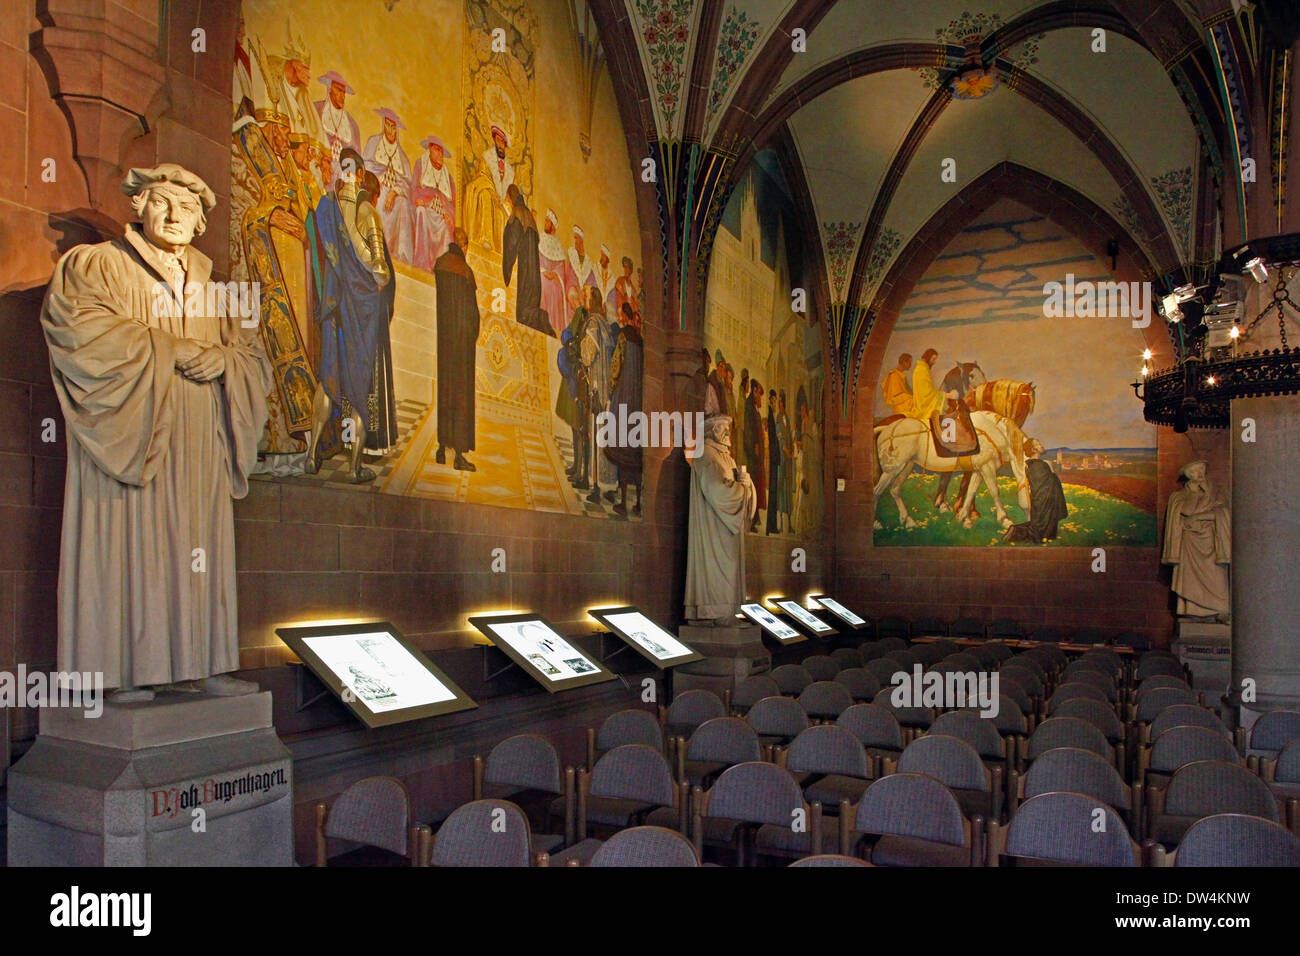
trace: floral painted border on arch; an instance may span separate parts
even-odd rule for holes
[[[845,292],[849,259],[856,246],[861,224],[847,221],[823,222],[825,237],[825,247],[834,299],[841,302]]]
[[[710,91],[705,125],[709,125],[720,108],[736,76],[758,41],[762,28],[759,22],[749,17],[744,11],[733,6],[728,9],[720,29],[716,51],[715,69]]]
[[[682,89],[685,79],[685,62],[691,33],[694,4],[691,0],[634,0],[638,23],[638,31],[649,55],[653,94],[664,119],[665,128],[660,131],[662,135],[671,135],[674,120],[682,102]]]

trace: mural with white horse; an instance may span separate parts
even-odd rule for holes
[[[1146,342],[1126,318],[1062,318],[1045,315],[1043,285],[1050,280],[1106,281],[1108,267],[1059,224],[1012,200],[999,200],[954,238],[914,287],[890,334],[875,388],[859,397],[872,403],[876,467],[873,543],[877,546],[1156,546],[1156,434],[1127,389]],[[1030,515],[1034,502],[1053,502],[1051,514]]]

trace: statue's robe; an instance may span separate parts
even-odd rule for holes
[[[437,314],[436,318],[437,376],[436,389],[437,438],[440,445],[452,447],[460,455],[475,449],[475,379],[476,345],[480,330],[480,316],[476,296],[476,280],[460,246],[453,242],[435,264]]]
[[[1030,495],[1029,521],[1015,525],[1011,530],[1009,540],[1037,542],[1053,540],[1057,537],[1059,523],[1068,516],[1068,508],[1060,479],[1048,463],[1040,459],[1031,458],[1026,460],[1026,479],[1029,485]]]
[[[756,491],[752,483],[737,482],[734,477],[736,466],[727,446],[711,439],[705,441],[702,455],[690,461],[691,469],[688,553],[685,593],[685,615],[687,620],[721,619],[734,615],[745,598],[745,533],[757,509]]]
[[[1162,562],[1173,565],[1172,588],[1178,596],[1177,614],[1191,616],[1206,616],[1231,613],[1231,597],[1228,568],[1231,558],[1231,532],[1228,508],[1216,494],[1187,486],[1171,494],[1168,501]]]
[[[41,319],[50,353],[52,377],[65,420],[67,463],[58,588],[58,670],[103,672],[106,687],[147,686],[208,677],[239,669],[233,499],[245,496],[267,412],[271,373],[255,328],[244,329],[234,308],[223,318],[206,313],[184,316],[181,307],[158,309],[155,296],[160,282],[171,281],[161,255],[133,224],[121,239],[73,248],[57,264],[42,307]],[[185,338],[222,347],[225,375],[211,382],[192,382],[174,368],[178,341]],[[186,253],[188,282],[208,281],[212,261],[191,247]]]
[[[518,278],[516,293],[516,321],[548,335],[555,335],[548,317],[541,307],[542,294],[541,263],[538,249],[539,237],[534,218],[530,211],[516,209],[504,229],[502,266],[504,281],[509,284],[517,264]]]

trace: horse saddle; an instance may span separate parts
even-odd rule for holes
[[[930,421],[930,428],[936,451],[937,457],[950,458],[976,455],[979,451],[979,441],[970,417],[969,409],[964,402],[949,400],[944,412],[933,412]]]

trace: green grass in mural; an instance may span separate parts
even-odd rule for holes
[[[1005,543],[986,489],[981,486],[975,506],[982,516],[968,530],[955,520],[952,512],[938,513],[931,503],[939,481],[935,475],[913,475],[905,483],[902,495],[909,512],[919,527],[907,529],[901,527],[895,502],[887,491],[877,503],[877,518],[884,527],[873,532],[874,546],[994,546],[1022,548],[1052,546],[1156,546],[1156,517],[1116,498],[1084,486],[1064,483],[1063,487],[1069,511],[1067,518],[1059,525],[1057,539],[1045,545]],[[1013,523],[1027,520],[1016,503],[1015,482],[1011,478],[999,477],[1002,502]],[[954,477],[947,490],[950,502],[956,495],[959,479]]]

